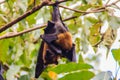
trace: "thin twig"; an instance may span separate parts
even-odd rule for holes
[[[108,5],[106,5],[102,7],[94,9],[90,11],[83,11],[70,8],[65,6],[59,5],[59,7],[73,11],[80,13],[84,13],[84,15],[87,14],[92,13],[96,13],[105,11],[105,8],[110,6],[114,5],[120,1],[120,0],[118,0]],[[111,0],[107,0],[109,1]],[[107,3],[109,3],[108,1]]]
[[[87,13],[84,11],[78,10],[70,8],[65,6],[59,5],[59,7],[66,9],[73,11],[80,13]]]
[[[104,5],[108,5],[108,3],[112,0],[107,0],[106,4]]]
[[[120,11],[120,7],[116,4],[115,5]]]
[[[112,3],[105,6],[106,7],[107,7],[117,4],[119,1],[120,3],[120,0],[116,0],[116,1]]]
[[[3,39],[15,37],[21,35],[25,33],[32,32],[30,31],[36,30],[42,28],[46,26],[46,24],[44,24],[44,25],[32,28],[19,32],[15,33],[14,32],[12,33],[8,33],[0,37],[0,40]]]
[[[0,40],[3,39],[5,39],[15,37],[23,34],[26,33],[39,29],[44,27],[48,25],[47,24],[43,24],[43,25],[36,27],[31,28],[20,32],[14,33],[8,33],[2,36],[0,36]],[[76,18],[78,17],[74,16],[73,17],[67,18],[62,21],[65,21]]]
[[[11,27],[13,25],[25,18],[32,14],[40,9],[44,6],[49,6],[55,4],[56,4],[56,1],[55,3],[49,2],[46,0],[44,0],[40,5],[36,6],[31,10],[28,11],[21,16],[16,19],[12,21],[0,28],[0,33]],[[68,0],[61,0],[58,2],[57,3],[58,4],[66,1]]]
[[[6,2],[7,1],[1,1],[0,4],[2,4]]]
[[[89,11],[83,11],[70,8],[65,6],[59,5],[59,7],[70,10],[75,12],[82,13],[84,14],[82,15],[85,15],[91,13],[96,13],[105,11],[105,9],[104,8],[100,8],[99,10],[99,8]]]

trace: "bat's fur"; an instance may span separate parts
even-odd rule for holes
[[[48,25],[47,26],[44,30],[45,33],[42,35],[41,36],[41,37],[43,40],[41,44],[41,45],[38,55],[37,61],[35,74],[35,78],[38,78],[39,76],[42,72],[47,66],[47,65],[52,64],[58,64],[58,61],[57,60],[62,57],[66,57],[69,61],[76,61],[75,54],[75,47],[72,41],[72,36],[70,32],[69,33],[68,29],[63,22],[61,18],[60,13],[58,8],[58,4],[54,4],[56,5],[53,5],[53,8],[52,21],[48,21]]]

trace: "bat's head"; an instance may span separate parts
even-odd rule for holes
[[[62,25],[64,24],[60,21],[59,21],[55,23],[55,26],[57,34],[67,32],[68,30],[65,25]]]
[[[46,35],[47,34],[52,34],[56,32],[55,25],[55,23],[51,21],[48,21],[47,27],[44,29]]]

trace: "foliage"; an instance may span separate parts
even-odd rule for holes
[[[117,33],[116,33],[120,26],[120,19],[114,12],[120,11],[119,6],[117,6],[117,3],[115,4],[110,5],[105,8],[104,7],[110,3],[106,4],[108,0],[73,0],[60,4],[63,5],[68,6],[74,9],[81,11],[81,13],[66,9],[60,8],[60,11],[62,15],[62,18],[67,18],[71,16],[77,16],[77,18],[65,22],[65,23],[69,28],[70,31],[73,35],[73,40],[76,45],[77,63],[73,63],[62,61],[64,62],[57,64],[59,65],[50,65],[42,74],[39,78],[38,80],[89,80],[93,78],[93,80],[100,80],[102,76],[103,77],[105,78],[103,80],[117,79],[117,76],[111,77],[114,74],[108,74],[112,72],[102,72],[99,70],[95,70],[96,65],[91,65],[91,63],[98,64],[99,64],[98,58],[99,60],[100,56],[98,54],[96,57],[97,51],[98,53],[100,47],[104,48],[106,47],[107,48],[106,53],[99,53],[102,54],[106,54],[107,58],[108,57],[109,53],[110,50],[111,52],[111,47],[115,40],[117,35]],[[8,68],[4,70],[4,77],[8,80],[34,80],[35,67],[37,56],[37,54],[41,41],[39,37],[43,32],[43,28],[15,37],[14,37],[7,39],[0,40],[0,62],[2,62],[3,66]],[[19,17],[34,7],[34,0],[5,0],[5,2],[4,3],[0,3],[0,28],[4,26],[6,24],[10,22]],[[41,25],[45,23],[49,20],[51,20],[51,15],[52,7],[50,6],[46,6],[26,18],[15,24],[10,28],[1,33],[0,32],[0,37],[4,35],[14,34],[21,31]],[[120,63],[120,49],[112,49],[112,53],[115,60],[118,64],[119,67]],[[90,46],[92,51],[93,49],[96,54],[93,54],[91,58],[91,56],[85,57],[85,55],[91,55],[88,53]],[[36,2],[35,6],[39,4],[43,1],[41,0],[35,0]],[[117,73],[119,69],[117,69],[116,73]],[[104,76],[107,74],[106,78]],[[56,0],[51,0],[54,1]],[[100,74],[95,74],[98,73]]]

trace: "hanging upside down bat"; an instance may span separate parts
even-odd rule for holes
[[[69,61],[76,61],[75,52],[75,46],[72,41],[72,36],[68,29],[63,22],[58,8],[58,4],[57,3],[53,5],[52,21],[48,21],[47,27],[44,30],[44,34],[39,37],[41,37],[43,41],[42,41],[40,49],[39,49],[37,61],[35,73],[35,78],[38,78],[39,76],[44,70],[47,66],[47,65],[52,64],[58,64],[58,61],[57,60],[62,57],[66,57]]]

